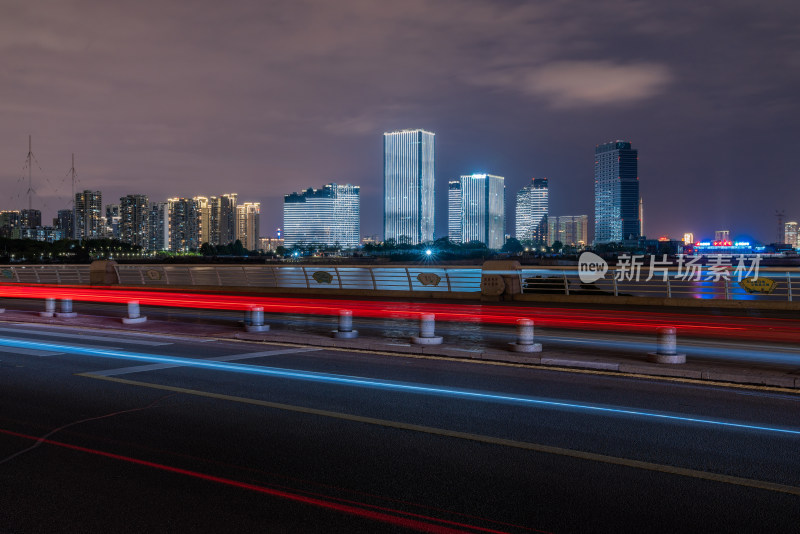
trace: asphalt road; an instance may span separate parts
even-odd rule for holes
[[[554,372],[507,365],[462,362],[190,338],[99,332],[7,323],[0,327],[0,530],[7,532],[376,532],[388,531],[547,532],[797,532],[800,514],[800,396],[750,389],[726,388],[594,374]]]

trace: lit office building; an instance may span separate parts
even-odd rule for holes
[[[36,209],[24,209],[20,211],[20,226],[23,228],[34,228],[42,226],[41,219],[41,211]]]
[[[459,182],[460,186],[457,195],[460,201],[457,209],[451,195],[450,200],[449,224],[460,238],[457,242],[466,243],[473,241],[483,242],[489,249],[501,249],[505,240],[505,186],[503,177],[486,174],[473,174],[460,177]],[[449,194],[454,195],[452,185]]]
[[[97,239],[102,237],[104,233],[102,221],[102,195],[100,191],[94,191],[86,190],[75,194],[75,230],[77,239]]]
[[[310,189],[284,196],[284,215],[283,238],[286,247],[293,247],[300,244],[330,246],[339,246],[343,248],[351,248],[359,246],[360,234],[360,186],[340,185],[334,183],[325,185],[322,189]]]
[[[253,251],[259,249],[260,230],[260,203],[256,202],[246,202],[237,206],[237,237],[247,251]]]
[[[548,234],[547,245],[552,246],[554,242],[559,241],[565,246],[578,247],[585,247],[588,242],[588,215],[579,215],[577,216],[566,216],[548,217]]]
[[[448,182],[448,238],[452,243],[462,243],[461,226],[461,180],[454,180]]]
[[[640,202],[638,172],[638,150],[632,149],[630,142],[617,141],[598,145],[595,150],[595,229],[594,242],[598,244],[616,242],[639,238],[641,229],[639,214]]]
[[[685,232],[683,236],[683,241],[684,245],[693,245],[694,243],[694,236],[692,232]]]
[[[530,184],[524,187],[516,194],[516,228],[515,236],[521,242],[544,243],[547,238],[547,219],[549,207],[549,190],[547,178],[533,178]]]
[[[726,242],[730,241],[730,231],[728,230],[717,230],[719,231],[715,231],[715,236],[714,241],[721,242]]]
[[[119,211],[119,239],[124,242],[144,248],[146,248],[148,243],[148,197],[145,195],[128,195],[120,198]]]
[[[212,201],[210,217],[211,223],[211,244],[218,245],[227,245],[236,241],[237,237],[237,204],[238,194],[235,193],[231,194],[225,194],[218,197],[212,197]]]
[[[188,198],[173,198],[167,200],[168,204],[169,226],[169,250],[173,252],[185,252],[198,249],[200,245],[199,240],[199,216],[198,203],[194,199]]]
[[[11,239],[15,232],[18,232],[20,225],[20,211],[0,211],[0,236]]]
[[[211,238],[211,204],[208,197],[197,196],[192,199],[197,203],[198,217],[198,227],[199,241],[201,245],[204,243],[212,243]]]
[[[798,235],[798,223],[794,221],[790,221],[785,223],[784,235],[784,244],[788,244],[795,248],[800,248],[800,235]]]
[[[415,244],[432,241],[434,237],[434,134],[420,129],[384,133],[384,241],[391,239],[398,243]]]
[[[170,242],[169,239],[169,203],[165,202],[151,202],[148,208],[148,235],[146,249],[151,252],[164,251],[169,249]]]
[[[64,209],[62,210],[58,210],[56,222],[55,226],[62,231],[65,239],[73,239],[75,230],[74,217],[74,211],[71,209]]]

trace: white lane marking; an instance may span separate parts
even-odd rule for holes
[[[147,341],[135,339],[126,339],[121,337],[101,336],[97,336],[82,334],[74,334],[58,332],[46,332],[38,331],[34,333],[37,336],[43,336],[67,338],[87,340],[112,341],[118,343],[151,346],[161,346],[173,344],[170,342],[161,342]],[[0,332],[33,334],[29,329],[20,329],[0,327]]]
[[[319,348],[289,348],[283,349],[231,355],[217,357],[205,359],[207,361],[214,361],[225,362],[234,361],[285,354],[319,351],[323,349]],[[96,376],[116,376],[133,373],[181,367],[180,365],[170,364],[152,364],[148,365],[141,365],[96,372],[84,373]]]
[[[4,353],[13,354],[33,356],[41,357],[45,357],[62,355],[65,353],[61,352],[45,351],[41,350],[20,348],[10,347],[6,347],[0,346],[0,352]]]
[[[206,343],[219,341],[217,339],[209,338],[198,338],[165,334],[157,333],[133,332],[114,332],[122,335],[132,337],[153,337],[165,339],[184,341],[189,341],[195,343]],[[45,328],[57,331],[73,331],[75,327],[60,328],[52,325],[41,323],[9,323],[14,325],[30,327]]]

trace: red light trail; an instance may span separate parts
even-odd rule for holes
[[[263,307],[265,313],[279,314],[336,315],[340,309],[351,309],[355,317],[417,319],[421,313],[434,313],[439,321],[497,324],[514,324],[518,318],[532,318],[538,327],[592,331],[652,334],[658,326],[675,326],[683,336],[703,337],[800,343],[800,321],[789,319],[738,317],[719,317],[659,312],[554,308],[497,304],[431,303],[351,300],[319,298],[286,297],[110,287],[60,286],[37,285],[33,286],[4,284],[0,286],[0,298],[68,298],[77,301],[109,303],[123,303],[136,299],[141,305],[214,310],[246,310],[255,306]]]

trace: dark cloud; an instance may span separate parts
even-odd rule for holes
[[[261,201],[264,232],[281,224],[282,194],[332,181],[362,185],[363,233],[381,232],[381,133],[398,128],[423,127],[437,133],[437,234],[446,232],[445,181],[461,174],[482,170],[506,176],[509,198],[534,175],[551,178],[551,211],[556,214],[592,213],[593,151],[595,144],[623,137],[640,149],[640,175],[648,235],[710,234],[721,227],[769,241],[775,238],[775,208],[800,219],[800,210],[790,199],[800,196],[796,168],[800,50],[799,12],[794,2],[650,2],[617,0],[605,2],[379,1],[169,2],[143,1],[125,3],[70,1],[4,3],[0,26],[0,53],[3,81],[0,88],[0,179],[4,185],[0,208],[19,208],[27,135],[32,134],[42,173],[35,168],[36,188],[47,218],[69,202],[64,174],[75,151],[81,186],[102,189],[107,203],[126,193],[145,193],[155,200],[177,195],[210,195],[236,191],[242,199]]]

